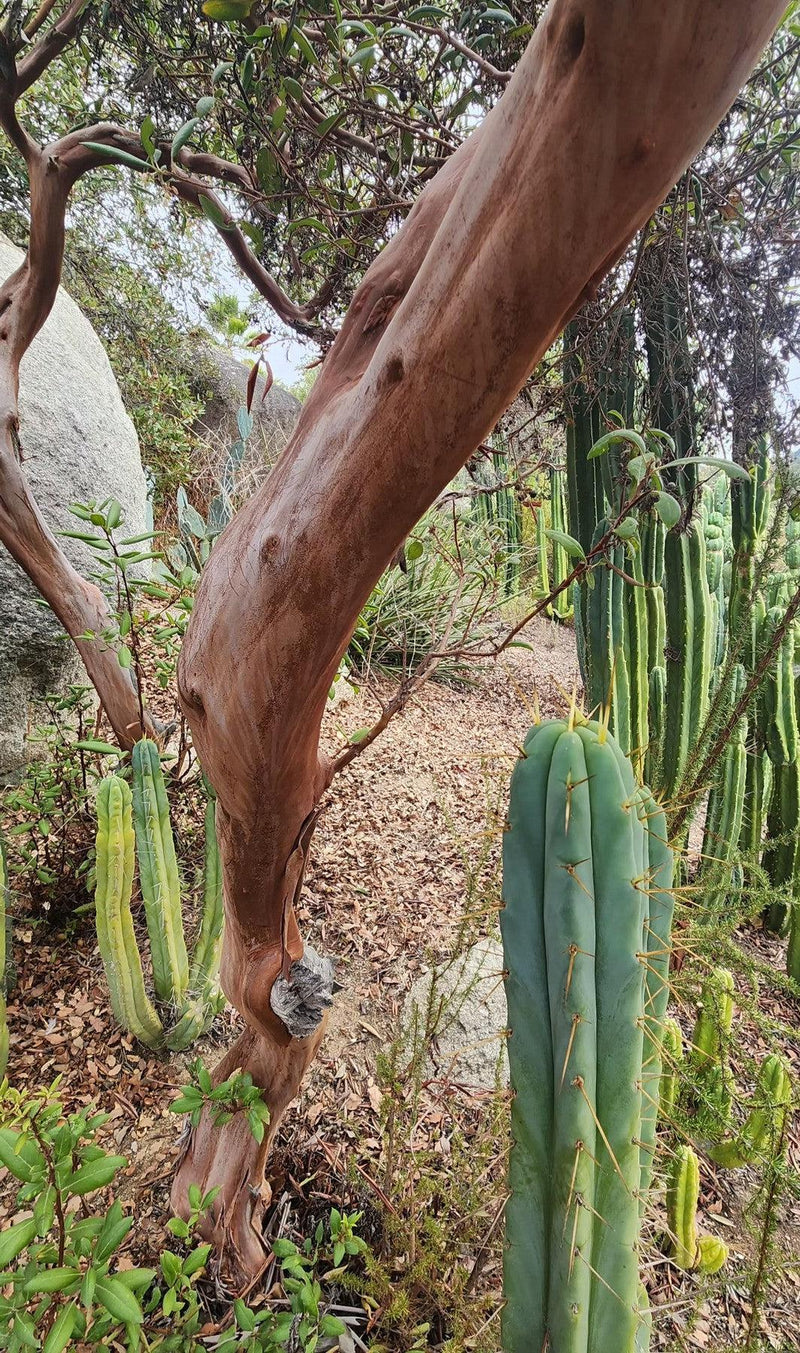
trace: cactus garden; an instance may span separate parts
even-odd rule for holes
[[[789,1353],[800,1344],[800,331],[798,220],[800,0],[544,0],[478,5],[261,0],[11,0],[0,8],[0,1350],[145,1353]]]

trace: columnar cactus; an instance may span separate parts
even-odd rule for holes
[[[204,894],[201,921],[190,964],[183,935],[177,866],[165,788],[156,745],[143,740],[135,746],[132,759],[133,793],[121,777],[111,776],[102,781],[97,794],[96,922],[99,947],[109,985],[112,1008],[120,1024],[150,1048],[165,1045],[175,1050],[186,1048],[207,1027],[220,1004],[217,982],[223,925],[221,873],[214,827],[214,806],[211,794],[206,808]],[[147,994],[131,914],[131,904],[135,843],[157,998],[170,1004],[178,1019],[165,1031],[157,1010]]]
[[[96,882],[95,898],[98,945],[108,981],[113,1013],[118,1022],[141,1042],[150,1047],[160,1046],[164,1036],[161,1022],[145,988],[142,966],[134,932],[130,906],[134,869],[134,835],[130,790],[126,782],[116,776],[110,776],[101,783],[97,791]]]
[[[691,1146],[683,1144],[676,1147],[667,1190],[667,1213],[673,1260],[678,1267],[685,1270],[697,1269],[708,1274],[718,1271],[728,1258],[727,1245],[718,1238],[710,1235],[698,1236],[697,1225],[697,1213],[699,1197],[699,1162]]]
[[[626,563],[625,548],[621,540],[608,552],[608,566],[595,570],[595,585],[586,598],[585,639],[587,674],[587,699],[592,710],[608,707],[609,711],[609,727],[626,755],[631,747],[630,673],[628,662],[627,594],[629,587],[622,575]],[[598,523],[595,534],[595,543],[608,531],[608,522],[604,519]]]
[[[744,715],[734,727],[724,751],[716,780],[710,792],[706,817],[703,850],[703,874],[709,881],[708,905],[712,907],[726,900],[730,868],[740,841],[745,799],[747,756],[746,744],[748,721]],[[744,668],[738,664],[731,689],[731,703],[735,706],[744,691],[746,679]]]
[[[153,977],[156,996],[163,1001],[180,1002],[188,987],[189,967],[182,926],[180,879],[158,746],[148,739],[141,739],[134,747],[132,756],[133,778],[133,811],[139,872],[152,954]]]
[[[791,928],[793,939],[787,961],[788,970],[795,980],[800,980],[800,876],[800,832],[796,829],[800,818],[800,760],[790,764],[775,766],[773,791],[767,821],[767,842],[763,859],[763,866],[773,886],[788,895],[788,899],[796,903],[790,912],[785,901],[775,901],[766,909],[765,918],[768,929],[780,934]]]
[[[555,467],[550,472],[551,508],[551,522],[553,529],[568,533],[564,471]],[[571,570],[570,558],[558,540],[552,540],[552,571],[553,587],[558,587],[563,583]],[[571,613],[571,599],[569,590],[565,588],[556,597],[553,602],[553,609],[557,615],[564,617]]]
[[[671,900],[663,885],[672,868],[657,811],[653,823],[653,847],[648,851],[648,801],[636,790],[631,765],[601,724],[580,722],[574,712],[570,720],[542,723],[530,731],[512,780],[508,828],[504,840],[504,909],[501,916],[510,1029],[509,1052],[513,1099],[503,1333],[505,1353],[527,1353],[547,1346],[564,1353],[589,1347],[627,1353],[647,1348],[647,1321],[638,1274],[637,1251],[642,1180],[649,1180],[651,1152],[641,1145],[644,1110],[656,1093],[660,1068],[643,1069],[652,1052],[651,1032],[663,1003]]]
[[[694,524],[687,532],[669,531],[665,547],[666,664],[665,719],[662,762],[663,770],[661,789],[669,798],[678,791],[694,741],[708,710],[711,658],[710,598],[705,561],[705,539]]]

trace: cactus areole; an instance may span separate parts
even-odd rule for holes
[[[634,1353],[647,1347],[648,1311],[638,1272],[639,1221],[652,1174],[672,908],[672,865],[664,818],[647,791],[636,786],[631,764],[602,725],[578,721],[574,714],[570,721],[550,721],[532,728],[514,772],[503,852],[503,934],[509,1030],[508,1046],[513,1099],[504,1275],[503,1347],[506,1353],[551,1349],[556,1353]]]

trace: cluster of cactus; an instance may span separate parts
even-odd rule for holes
[[[113,775],[102,781],[97,793],[96,925],[99,948],[108,981],[113,1012],[121,1025],[149,1048],[186,1049],[207,1027],[222,1004],[217,981],[223,929],[222,879],[214,822],[214,798],[208,789],[205,822],[205,860],[202,914],[190,961],[183,933],[180,880],[164,779],[157,745],[145,738],[135,745],[132,756],[132,789],[122,777]],[[172,1015],[166,1028],[146,989],[131,909],[135,853],[138,860],[140,887],[150,945],[155,998]]]
[[[702,879],[709,908],[720,909],[741,875],[738,859],[762,866],[779,896],[765,914],[768,927],[789,934],[787,965],[790,975],[800,982],[800,844],[796,829],[800,804],[800,625],[783,626],[787,605],[800,580],[800,524],[775,520],[767,443],[763,439],[754,447],[749,481],[721,476],[701,493],[694,477],[682,485],[691,507],[669,531],[653,510],[640,510],[634,539],[618,539],[574,597],[578,656],[590,709],[608,708],[609,726],[640,774],[669,805],[678,807],[697,763],[698,740],[709,717],[718,722],[737,703],[768,652],[771,659],[747,710],[728,731],[705,812]],[[620,509],[624,466],[605,455],[589,459],[592,440],[612,420],[614,391],[600,383],[592,401],[573,374],[567,401],[567,465],[570,509],[569,528],[586,552],[605,536]],[[785,532],[784,569],[773,573],[760,562],[767,542],[777,529]],[[684,450],[690,430],[677,416],[677,451]],[[658,376],[659,351],[653,334],[648,336],[648,353]]]
[[[504,835],[502,929],[509,1019],[509,1063],[514,1092],[504,1272],[503,1348],[509,1353],[545,1348],[644,1351],[649,1345],[649,1312],[638,1269],[638,1241],[642,1212],[652,1182],[658,1094],[662,1076],[661,1038],[668,995],[673,862],[663,814],[647,790],[637,787],[632,765],[603,723],[587,722],[573,709],[568,720],[540,723],[529,732],[512,780],[508,829]]]
[[[729,970],[719,967],[711,969],[702,986],[688,1057],[684,1057],[683,1037],[677,1022],[671,1019],[664,1021],[661,1048],[662,1068],[659,1096],[659,1117],[672,1126],[684,1100],[683,1126],[689,1126],[695,1140],[701,1142],[708,1156],[719,1165],[736,1168],[780,1155],[785,1143],[785,1132],[792,1100],[792,1082],[785,1062],[776,1054],[767,1055],[757,1073],[755,1093],[743,1123],[739,1123],[734,1107],[742,1100],[735,1083],[729,1055],[734,1009],[734,980]]]

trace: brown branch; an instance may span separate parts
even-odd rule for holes
[[[44,72],[49,65],[69,44],[79,31],[92,0],[71,0],[63,16],[56,22],[18,65],[16,97],[28,90]]]

